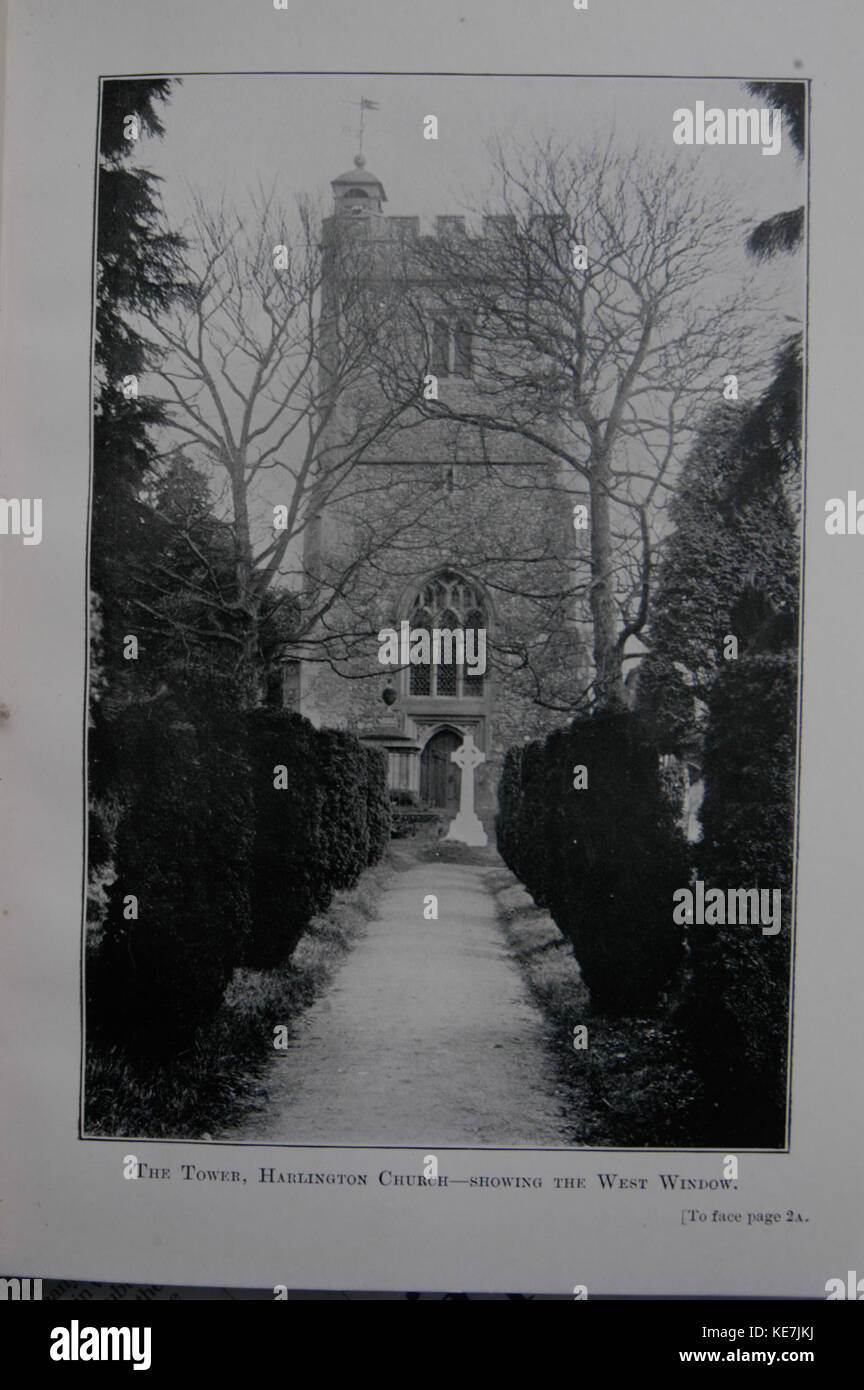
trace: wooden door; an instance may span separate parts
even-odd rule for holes
[[[457,810],[459,805],[460,783],[460,771],[456,764],[451,761],[451,754],[462,744],[462,737],[450,730],[442,730],[429,740],[421,756],[421,800],[428,805],[440,809]]]

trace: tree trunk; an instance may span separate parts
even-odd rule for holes
[[[591,472],[590,485],[591,568],[592,576],[590,607],[592,617],[596,705],[601,708],[620,707],[624,701],[622,655],[617,644],[617,621],[614,598],[613,575],[613,545],[611,531],[611,509],[608,491],[611,479],[608,457],[602,456],[596,460]]]
[[[245,474],[241,461],[234,460],[231,468],[232,502],[234,518],[235,570],[236,598],[242,627],[243,641],[238,680],[243,708],[254,708],[261,704],[263,674],[260,667],[258,632],[258,604],[254,589],[253,565]]]

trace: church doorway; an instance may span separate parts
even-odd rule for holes
[[[462,737],[449,729],[444,729],[435,734],[426,745],[421,756],[421,779],[420,784],[421,800],[430,807],[455,811],[458,809],[460,790],[460,771],[456,764],[451,761],[451,754],[462,745]]]

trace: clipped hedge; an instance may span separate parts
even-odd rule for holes
[[[672,893],[688,883],[687,847],[663,791],[657,753],[630,712],[599,712],[508,755],[499,795],[498,842],[505,861],[522,880],[538,904],[546,907],[571,943],[594,1006],[608,1014],[636,1013],[655,1008],[660,994],[672,984],[683,962],[683,931],[672,923]],[[579,764],[588,768],[588,787],[574,789],[573,768]]]
[[[703,829],[699,873],[709,887],[779,889],[782,894],[781,932],[764,936],[758,924],[691,929],[692,976],[680,1009],[709,1098],[720,1143],[781,1147],[785,1131],[787,1050],[793,875],[797,681],[797,656],[789,651],[744,655],[723,670],[713,686],[704,755],[705,794],[701,814]]]
[[[520,867],[513,869],[521,878],[539,906],[550,907],[549,843],[541,829],[545,824],[548,808],[547,785],[547,765],[544,743],[533,742],[523,746],[521,753],[519,810],[515,830],[515,858]]]
[[[210,689],[124,707],[109,718],[102,711],[90,738],[91,784],[96,798],[91,816],[91,902],[86,971],[88,1032],[102,1045],[120,1045],[131,1061],[159,1059],[188,1047],[198,1026],[215,1014],[235,965],[271,967],[287,959],[314,914],[327,908],[336,889],[350,887],[363,869],[380,858],[391,833],[385,757],[343,731],[317,730],[305,717],[286,711],[258,710],[239,715],[235,703]],[[275,789],[274,767],[286,767],[288,789]],[[127,919],[129,894],[137,898],[138,919]]]
[[[380,750],[364,745],[363,749],[366,764],[365,775],[365,787],[367,807],[368,845],[368,864],[374,864],[380,860],[389,843],[391,831],[391,803],[389,793],[387,755]]]
[[[497,849],[505,863],[515,873],[519,857],[519,841],[518,834],[523,748],[513,745],[505,754],[497,792],[499,809],[495,821]]]
[[[362,870],[379,859],[390,837],[390,812],[384,756],[341,730],[317,730],[305,717],[289,711],[257,710],[246,716],[255,811],[255,825],[252,888],[253,928],[246,954],[246,964],[269,968],[289,958],[313,915],[327,909],[335,891],[353,886]],[[287,788],[276,787],[275,768],[286,768]]]
[[[190,1041],[197,1026],[217,1008],[250,928],[249,866],[252,844],[252,810],[248,768],[239,723],[232,710],[214,698],[192,711],[188,700],[164,698],[128,707],[101,726],[98,739],[99,780],[113,772],[119,813],[111,847],[115,877],[108,890],[104,917],[89,941],[87,967],[88,1029],[105,1041],[121,1043],[132,1061],[175,1052]],[[137,919],[131,915],[130,895],[137,899]]]
[[[323,729],[316,732],[317,775],[324,792],[323,823],[320,836],[316,844],[310,847],[312,853],[320,856],[324,873],[324,890],[328,904],[333,891],[350,887],[369,862],[366,789],[366,765],[364,748],[354,736],[344,731],[332,729]]]
[[[245,955],[245,964],[269,968],[290,955],[309,921],[326,901],[326,870],[321,853],[310,853],[310,845],[323,845],[324,791],[317,776],[318,736],[314,727],[305,717],[290,711],[259,709],[245,715],[251,785],[254,803],[254,845],[252,859],[252,930]],[[276,788],[275,767],[286,767],[288,790]]]

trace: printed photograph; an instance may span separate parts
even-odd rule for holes
[[[88,814],[82,962],[81,1136],[278,1145],[416,1148],[785,1150],[790,1136],[802,610],[807,277],[807,82],[760,79],[247,73],[102,78],[95,140],[92,454],[85,755]]]

